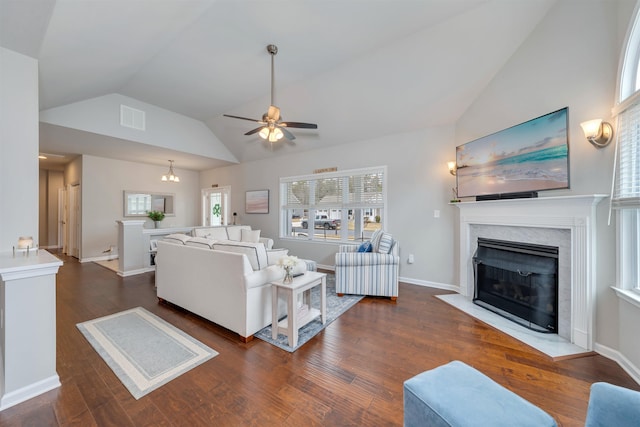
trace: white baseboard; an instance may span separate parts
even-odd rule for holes
[[[117,274],[122,277],[127,277],[135,275],[153,271],[155,270],[155,267],[151,267],[149,268],[145,268],[134,270],[127,271],[125,272],[117,271]]]
[[[80,259],[79,262],[82,263],[100,261],[108,261],[119,258],[118,257],[118,253],[114,253],[114,254],[105,255],[101,256],[84,258]]]
[[[605,346],[595,342],[594,349],[597,353],[614,361],[620,365],[624,371],[628,374],[640,385],[640,368],[636,366],[630,361],[622,354],[618,351]]]
[[[404,277],[400,277],[399,280],[401,282],[420,286],[429,287],[446,290],[457,292],[459,292],[459,287],[453,285],[435,282],[421,280]]]
[[[1,411],[18,404],[61,386],[58,375],[57,374],[50,377],[3,395],[0,401],[0,411]]]

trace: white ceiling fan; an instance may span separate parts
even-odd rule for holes
[[[296,138],[287,128],[317,129],[317,124],[298,122],[283,122],[280,114],[280,110],[274,103],[274,58],[278,51],[277,45],[269,44],[266,48],[271,57],[271,104],[268,109],[267,113],[263,114],[262,119],[253,119],[239,116],[224,114],[224,116],[239,119],[246,120],[258,123],[262,125],[245,133],[244,135],[252,135],[258,132],[260,137],[272,143],[278,141],[284,137],[292,142]]]

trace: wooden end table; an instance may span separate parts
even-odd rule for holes
[[[294,278],[292,283],[285,284],[280,280],[272,282],[272,339],[277,339],[278,333],[282,333],[288,337],[288,344],[292,347],[296,347],[298,342],[298,335],[299,329],[320,315],[322,324],[326,324],[326,274],[312,271],[307,271],[302,275]],[[287,297],[287,317],[278,322],[278,298],[280,291]],[[311,289],[319,285],[320,287],[320,309],[311,307]],[[299,316],[297,304],[298,298],[302,293],[303,299],[303,304],[307,304],[308,310],[301,316]]]

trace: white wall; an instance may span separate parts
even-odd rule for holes
[[[569,106],[570,138],[570,189],[543,193],[544,195],[610,193],[613,166],[614,143],[603,149],[596,149],[586,141],[578,123],[593,118],[602,118],[611,122],[611,111],[614,101],[622,34],[618,27],[626,28],[630,14],[626,14],[626,22],[620,22],[617,3],[586,1],[559,1],[543,21],[456,124],[456,142],[460,144],[565,106]],[[598,206],[597,237],[597,297],[595,337],[598,345],[614,349],[622,349],[622,342],[637,342],[637,328],[633,328],[633,333],[619,335],[617,330],[626,331],[625,325],[618,322],[619,301],[610,287],[615,283],[615,224],[607,225],[608,204],[606,200]],[[625,320],[637,325],[640,321],[640,311],[627,310]],[[640,368],[640,351],[630,350],[624,355]],[[618,7],[628,10],[631,2],[622,1]]]
[[[337,245],[333,243],[314,243],[278,239],[279,191],[279,177],[311,174],[315,169],[334,167],[343,170],[386,165],[388,169],[388,207],[386,228],[400,243],[402,260],[400,274],[405,280],[439,286],[451,285],[454,281],[454,267],[453,228],[455,207],[448,205],[451,195],[451,187],[455,186],[455,179],[449,173],[445,163],[455,156],[452,127],[442,127],[354,143],[260,161],[255,161],[208,171],[201,174],[200,183],[203,188],[209,187],[213,184],[232,186],[231,211],[238,213],[240,222],[261,230],[263,235],[275,238],[275,247],[288,247],[294,255],[315,260],[321,265],[333,266]],[[270,189],[270,214],[244,214],[245,190]],[[416,262],[410,266],[406,261],[409,254],[414,254]],[[440,210],[441,218],[434,218],[434,210]]]
[[[38,132],[38,62],[32,58],[25,56],[4,48],[0,48],[0,198],[3,202],[3,207],[0,211],[0,251],[10,251],[17,243],[19,236],[33,236],[35,243],[39,242],[38,223],[38,151],[39,147]]]
[[[200,200],[199,173],[175,168],[173,169],[180,178],[180,183],[161,182],[160,178],[169,168],[133,162],[108,159],[99,157],[84,155],[82,159],[82,174],[81,193],[82,205],[81,260],[85,261],[94,258],[104,256],[103,252],[111,246],[117,247],[117,220],[123,219],[124,190],[175,194],[175,216],[167,216],[162,222],[162,227],[198,225],[200,220]],[[147,228],[154,228],[151,220],[144,218],[148,221]]]

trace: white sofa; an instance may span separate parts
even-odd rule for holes
[[[156,273],[155,278],[158,298],[176,305],[239,334],[245,342],[250,341],[255,333],[271,323],[271,282],[280,279],[284,276],[284,270],[276,264],[280,258],[288,254],[288,249],[267,250],[262,242],[257,243],[228,240],[217,240],[206,237],[193,237],[182,234],[173,234],[158,242],[156,261]],[[283,299],[279,304],[279,313],[283,315],[286,311],[286,303]],[[300,262],[295,271],[303,272],[307,267],[305,262]]]

